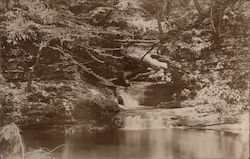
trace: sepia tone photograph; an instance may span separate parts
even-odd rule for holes
[[[0,0],[0,159],[249,159],[249,116],[250,94],[249,90],[250,82],[250,0]]]

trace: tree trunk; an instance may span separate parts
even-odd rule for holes
[[[32,92],[32,83],[34,78],[34,74],[35,70],[39,64],[40,58],[42,54],[42,47],[40,47],[38,53],[36,57],[36,61],[34,65],[33,66],[30,71],[28,80],[26,90],[27,93]]]
[[[199,4],[198,0],[193,0],[195,7],[196,8],[200,15],[205,17],[208,16],[211,9],[211,5],[209,9],[205,9],[201,7],[200,2]]]
[[[161,22],[162,22],[161,17],[161,13],[159,12],[157,12],[156,15],[158,27],[159,33],[159,40],[162,41],[163,33],[162,25]]]
[[[225,11],[226,6],[223,5],[225,4],[220,4],[220,1],[215,0],[211,0],[211,10],[210,12],[211,22],[214,34],[213,36],[213,40],[215,48],[220,48],[220,45],[222,41],[221,34],[221,22],[223,15],[224,9]]]
[[[193,0],[196,8],[199,13],[203,16],[204,14],[204,12],[201,7],[198,1],[197,0]]]
[[[162,52],[163,38],[163,31],[161,22],[162,22],[161,16],[161,12],[160,11],[156,13],[157,25],[158,23],[159,37],[160,43],[158,51],[159,49],[160,53]]]

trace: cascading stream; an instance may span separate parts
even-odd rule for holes
[[[123,122],[124,120],[124,129],[131,130],[151,129],[162,129],[167,127],[166,123],[163,116],[161,116],[161,114],[157,112],[147,112],[147,113],[139,115],[131,115],[124,117]]]
[[[119,90],[119,92],[118,92],[122,99],[125,107],[127,107],[129,110],[129,108],[131,109],[140,107],[139,104],[139,103],[135,98],[134,99],[130,93],[126,92],[123,90]]]
[[[122,117],[123,121],[123,129],[128,130],[132,130],[153,129],[161,129],[166,128],[166,122],[164,119],[164,115],[162,115],[161,110],[157,109],[152,109],[153,108],[151,107],[146,106],[142,106],[138,103],[144,93],[142,87],[138,88],[139,87],[135,85],[135,86],[125,89],[121,89],[117,91],[117,92],[122,99],[124,104],[119,106],[131,113],[128,113]],[[151,109],[147,109],[150,108],[152,108]]]

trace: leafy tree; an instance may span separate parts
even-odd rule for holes
[[[170,14],[172,2],[168,0],[141,0],[141,4],[142,8],[146,11],[146,14],[148,14],[156,18],[158,26],[159,34],[159,40],[162,41],[163,41],[163,30],[162,26],[163,18]]]
[[[55,11],[46,7],[45,3],[41,2],[38,0],[32,1],[34,0],[12,1],[11,0],[3,4],[9,7],[4,10],[2,10],[4,14],[5,23],[2,23],[3,28],[5,29],[4,33],[7,38],[7,42],[11,45],[15,46],[21,41],[25,41],[29,40],[34,42],[33,43],[38,49],[37,54],[35,58],[35,63],[30,69],[30,73],[27,85],[27,92],[31,92],[32,88],[31,86],[33,81],[35,68],[38,66],[39,62],[42,52],[42,48],[46,47],[51,39],[51,35],[55,34],[49,29],[49,25],[53,24],[53,20],[56,15]],[[15,8],[16,5],[19,8]]]
[[[230,8],[234,6],[240,0],[211,0],[210,14],[211,22],[214,34],[213,39],[214,43],[216,47],[220,47],[220,45],[222,41],[221,36],[223,20],[224,13],[227,8]]]

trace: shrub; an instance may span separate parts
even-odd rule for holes
[[[51,9],[46,7],[46,5],[42,2],[38,0],[23,0],[19,2],[19,8],[10,8],[6,11],[4,13],[5,20],[3,24],[4,24],[5,32],[9,43],[13,43],[16,46],[17,42],[23,40],[23,41],[28,40],[36,40],[41,37],[39,37],[40,32],[43,32],[40,30],[45,30],[46,26],[52,24],[56,16],[56,12],[55,11]]]
[[[197,106],[201,105],[207,107],[214,108],[209,110],[214,111],[220,114],[221,118],[222,119],[233,120],[233,118],[237,118],[237,116],[247,109],[248,109],[248,90],[243,90],[233,89],[229,86],[228,81],[224,80],[217,80],[212,83],[211,83],[198,91],[196,96],[194,99],[190,99],[183,102],[182,101],[182,105],[189,106]]]

